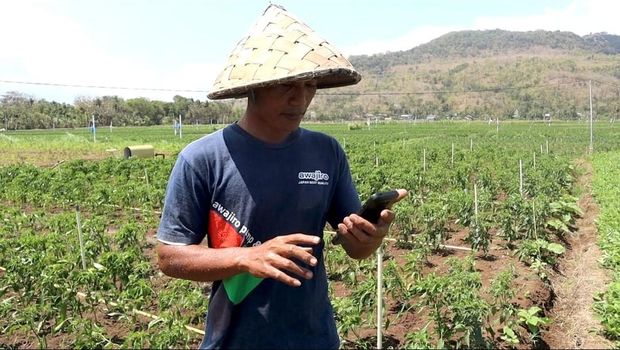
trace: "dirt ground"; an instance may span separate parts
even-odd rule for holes
[[[551,325],[543,331],[541,341],[537,344],[520,344],[517,348],[598,348],[613,348],[613,344],[601,336],[601,325],[592,312],[593,296],[604,290],[610,279],[598,263],[601,253],[596,243],[597,235],[595,220],[598,214],[598,207],[591,194],[590,187],[593,167],[583,160],[577,165],[584,170],[578,181],[581,192],[578,204],[583,209],[583,216],[576,221],[577,231],[567,239],[567,251],[560,261],[558,270],[550,274],[550,285],[543,282],[529,267],[522,263],[509,251],[503,248],[500,241],[494,240],[489,256],[477,255],[476,268],[481,274],[483,289],[487,288],[490,281],[500,272],[513,265],[518,276],[513,282],[513,287],[520,291],[513,302],[523,309],[536,305],[546,310],[546,316],[552,319]],[[389,325],[384,331],[383,348],[403,348],[407,333],[423,328],[427,321],[426,316],[414,310],[397,317],[398,307],[404,301],[394,300],[386,300],[385,312],[390,320]],[[99,319],[110,335],[120,342],[128,332],[143,329],[148,326],[149,318],[141,316],[135,318],[134,329],[127,329],[127,325],[105,315],[109,312],[102,305]],[[465,257],[470,254],[465,250],[444,249],[430,257],[428,266],[423,270],[423,275],[432,271],[440,272],[446,269],[446,260],[450,257]],[[36,340],[29,332],[24,334],[14,334],[9,338],[0,334],[0,348],[33,348],[38,346]],[[372,348],[376,343],[376,327],[370,326],[357,331],[362,340]],[[401,259],[407,251],[387,243],[386,256],[391,256],[400,263],[405,263]],[[467,247],[463,241],[466,231],[453,232],[447,245]],[[68,343],[65,334],[48,338],[48,347],[53,348]],[[338,297],[351,292],[335,281],[334,289]],[[152,249],[154,232],[149,232],[148,237],[150,248],[148,253],[155,265],[154,253]],[[201,336],[192,333],[193,344],[198,346]],[[349,344],[360,344],[360,339],[349,337]],[[165,284],[165,277],[159,275],[160,285]],[[204,325],[192,325],[198,329]],[[156,313],[154,309],[145,311]]]
[[[605,286],[610,283],[610,278],[598,262],[601,257],[601,252],[597,244],[597,231],[595,221],[599,213],[599,209],[591,194],[591,181],[593,169],[591,164],[585,161],[580,161],[577,165],[585,171],[577,180],[582,193],[578,203],[583,212],[583,216],[576,221],[577,230],[573,236],[568,239],[569,246],[564,258],[560,263],[560,272],[551,277],[552,285],[557,297],[549,314],[554,321],[546,333],[545,339],[551,348],[578,349],[594,349],[613,348],[613,344],[601,335],[602,326],[593,313],[593,298],[596,294],[605,290]]]
[[[481,253],[476,254],[475,267],[481,276],[482,290],[487,290],[491,281],[501,272],[514,266],[517,276],[513,281],[513,286],[518,292],[512,303],[524,309],[535,305],[545,309],[553,303],[554,293],[530,268],[520,261],[508,250],[495,242],[492,246],[490,253],[486,257]],[[407,334],[413,331],[423,329],[429,320],[428,315],[415,309],[398,316],[398,309],[402,302],[398,300],[392,300],[386,297],[385,304],[385,312],[389,325],[383,332],[383,348],[402,348],[405,343]],[[432,272],[439,274],[445,273],[448,269],[447,260],[452,257],[464,259],[471,253],[467,250],[455,249],[442,249],[428,258],[429,262],[422,271],[423,276]],[[376,327],[370,326],[357,331],[363,341],[352,336],[347,339],[347,343],[353,345],[363,343],[376,345]],[[445,243],[449,246],[468,247],[464,240],[467,235],[466,231],[453,232],[450,239]],[[385,250],[386,254],[394,257],[399,264],[404,264],[403,256],[407,253],[406,249],[397,248],[392,244],[388,244]],[[349,291],[339,286],[335,288],[336,294],[341,296],[348,295]],[[518,348],[531,348],[533,344],[521,344]],[[538,346],[546,347],[543,339]],[[415,304],[418,300],[411,300],[410,304]],[[428,329],[432,332],[432,324]],[[498,334],[500,329],[495,329]],[[496,339],[500,345],[500,340]]]
[[[583,172],[578,179],[578,186],[581,192],[578,203],[583,212],[583,216],[576,220],[576,232],[566,239],[566,252],[559,262],[558,269],[549,273],[549,284],[545,283],[509,251],[503,248],[501,243],[494,238],[493,247],[488,258],[478,254],[476,260],[476,268],[481,274],[484,290],[498,273],[513,265],[518,276],[513,282],[513,287],[520,290],[513,303],[524,309],[535,305],[541,307],[552,322],[542,333],[542,339],[536,344],[520,344],[516,348],[587,349],[606,349],[613,348],[613,344],[601,335],[601,325],[593,313],[593,297],[598,293],[603,291],[610,280],[605,271],[598,263],[601,253],[597,245],[597,233],[595,221],[598,215],[599,209],[592,196],[590,188],[593,167],[585,161],[580,161],[577,165]],[[399,348],[403,346],[406,334],[411,331],[421,329],[428,320],[414,310],[397,318],[394,310],[399,301],[387,300],[386,315],[390,319],[389,326],[384,331],[383,347]],[[431,263],[423,273],[440,272],[446,268],[445,261],[450,257],[467,257],[469,251],[446,249],[439,254],[434,255],[429,259]],[[376,327],[368,327],[357,332],[366,344],[376,344]],[[454,246],[467,247],[463,240],[467,232],[454,232],[446,244]],[[388,244],[385,253],[396,257],[403,256],[407,252]],[[336,286],[337,295],[346,296],[348,291],[340,286]],[[348,337],[349,344],[360,344],[359,339]],[[510,346],[499,342],[499,347]]]

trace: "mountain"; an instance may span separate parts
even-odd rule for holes
[[[426,62],[431,59],[450,57],[461,58],[508,54],[523,54],[532,53],[544,49],[568,52],[582,51],[595,53],[616,54],[620,53],[620,36],[603,33],[592,34],[582,37],[570,32],[552,31],[545,31],[541,30],[525,32],[508,31],[498,29],[477,31],[472,30],[452,32],[409,50],[368,56],[367,55],[351,56],[350,60],[353,65],[363,70],[367,70],[376,72],[391,66],[399,64],[414,64]]]
[[[620,36],[616,35],[609,34],[602,32],[603,33],[598,33],[587,35],[583,37],[584,40],[592,50],[608,54],[616,54],[620,53]]]
[[[604,118],[617,118],[620,113],[620,36],[604,33],[589,34],[583,37],[570,32],[541,30],[525,32],[495,30],[452,32],[409,50],[381,54],[352,56],[348,59],[364,77],[359,84],[334,91],[326,90],[318,92],[312,107],[316,118],[346,119],[371,115],[393,116],[408,115],[425,116],[431,114],[441,117],[470,116],[474,118],[543,118],[546,114],[555,119],[578,119],[589,111],[588,81],[592,81],[593,98],[597,116]]]

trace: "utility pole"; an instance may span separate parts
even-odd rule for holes
[[[91,115],[92,119],[92,128],[93,138],[93,142],[96,142],[96,127],[94,115],[95,114]]]

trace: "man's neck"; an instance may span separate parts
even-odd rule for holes
[[[291,132],[287,131],[270,128],[265,127],[259,120],[255,120],[247,115],[247,112],[237,123],[241,128],[251,135],[264,142],[270,144],[278,144],[284,142],[291,134]]]

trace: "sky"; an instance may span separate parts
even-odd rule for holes
[[[126,99],[142,97],[152,100],[172,101],[174,95],[203,100],[233,48],[265,10],[271,1],[241,0],[0,0],[0,96],[13,90],[40,99],[72,104],[76,98],[116,95]],[[590,33],[603,32],[620,35],[620,1],[613,0],[327,0],[275,0],[271,3],[281,5],[346,55],[372,54],[410,49],[452,31],[498,29],[519,31],[544,30],[569,31],[582,36]],[[104,88],[71,87],[61,85],[99,86]]]

